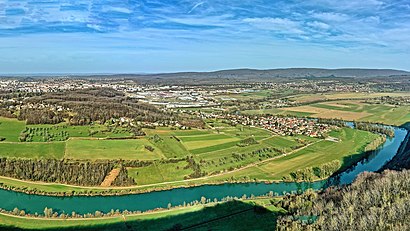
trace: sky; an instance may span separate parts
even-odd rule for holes
[[[24,73],[151,73],[189,71],[208,71],[224,69],[245,68],[267,69],[274,68],[305,67],[332,68],[356,67],[361,68],[389,68],[410,70],[410,0],[314,0],[310,1],[270,0],[92,0],[0,0],[0,73],[7,74]]]

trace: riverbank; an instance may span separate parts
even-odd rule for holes
[[[401,145],[396,156],[384,166],[381,170],[390,169],[397,170],[405,168],[408,169],[410,166],[410,157],[409,159],[410,153],[410,122],[407,123],[401,126],[409,131],[405,139]]]
[[[206,207],[206,205],[196,205],[196,206],[181,208],[175,208],[168,210],[164,210],[144,213],[136,214],[122,215],[122,214],[109,217],[87,218],[56,218],[34,217],[13,215],[8,213],[0,212],[0,227],[12,227],[24,229],[39,229],[37,230],[50,229],[79,228],[98,226],[103,225],[107,225],[129,221],[149,219],[157,219],[169,216],[198,211]]]
[[[232,201],[224,202],[201,204],[185,207],[174,207],[170,209],[164,209],[160,211],[154,211],[135,214],[122,215],[121,214],[108,217],[88,218],[59,218],[31,217],[0,213],[0,228],[14,228],[36,230],[63,230],[67,229],[72,230],[120,230],[129,229],[132,227],[144,230],[152,229],[154,227],[161,230],[167,230],[177,226],[185,229],[190,228],[206,226],[211,223],[214,228],[220,227],[222,231],[224,226],[232,226],[231,222],[237,225],[240,224],[245,225],[250,228],[259,229],[267,225],[273,225],[276,223],[252,224],[252,219],[243,220],[245,217],[250,218],[255,215],[260,216],[266,216],[266,221],[272,221],[272,215],[280,214],[284,211],[272,205],[271,201],[277,199],[270,197],[262,197],[251,199],[241,199]]]

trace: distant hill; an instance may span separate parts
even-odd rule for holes
[[[388,69],[357,69],[353,68],[339,69],[303,68],[289,68],[285,69],[269,69],[265,70],[249,69],[241,69],[223,70],[211,72],[187,72],[171,73],[149,74],[141,74],[137,75],[129,74],[114,75],[120,77],[165,78],[238,78],[242,79],[253,78],[274,78],[272,77],[284,78],[319,77],[351,77],[355,78],[376,77],[405,76],[410,76],[410,72],[400,70]]]
[[[3,75],[3,77],[18,77],[33,78],[56,77],[65,77],[92,78],[96,77],[98,78],[102,77],[115,78],[133,78],[149,80],[160,79],[233,79],[241,79],[254,80],[268,78],[312,78],[317,77],[321,78],[326,77],[346,77],[355,78],[382,77],[403,76],[410,77],[410,72],[406,71],[390,69],[365,69],[355,68],[333,69],[309,68],[285,68],[281,69],[268,69],[264,70],[252,69],[238,69],[224,70],[209,72],[183,72],[169,73],[147,74],[42,74],[32,75],[28,74],[22,75]]]

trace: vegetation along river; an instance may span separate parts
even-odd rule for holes
[[[331,184],[348,184],[352,182],[359,173],[366,171],[377,171],[388,161],[394,157],[399,149],[400,145],[405,138],[408,131],[404,129],[395,127],[395,137],[388,139],[378,150],[374,151],[364,160],[347,170],[328,180],[311,183],[285,183],[285,182],[269,184],[261,183],[247,183],[212,185],[208,185],[189,188],[182,188],[163,191],[121,196],[103,196],[88,197],[84,196],[62,197],[31,195],[12,191],[0,190],[0,208],[11,210],[15,208],[23,209],[27,212],[32,214],[37,213],[43,213],[45,207],[51,208],[55,211],[60,212],[71,213],[73,210],[79,214],[92,213],[96,211],[108,212],[112,209],[135,211],[144,211],[159,208],[166,208],[170,202],[173,206],[198,200],[203,196],[212,200],[215,198],[219,200],[227,196],[235,197],[240,197],[245,194],[249,196],[252,194],[256,196],[266,194],[271,191],[278,194],[282,194],[285,192],[292,192],[300,190],[305,190],[309,188],[318,189],[325,187]]]

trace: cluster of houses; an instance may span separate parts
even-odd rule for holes
[[[231,114],[225,115],[215,115],[209,114],[204,117],[209,118],[213,117],[214,118],[224,119],[228,121],[233,125],[240,125],[258,127],[271,131],[276,134],[283,136],[306,135],[304,136],[324,138],[325,134],[332,130],[336,126],[327,124],[319,123],[313,119],[302,118],[292,117],[270,116],[258,116],[236,115]]]
[[[314,120],[301,118],[291,117],[280,117],[270,116],[268,117],[259,117],[255,120],[257,124],[253,126],[258,126],[271,131],[279,135],[287,136],[294,135],[304,135],[312,137],[324,137],[325,134],[331,130],[331,125],[319,123]]]

